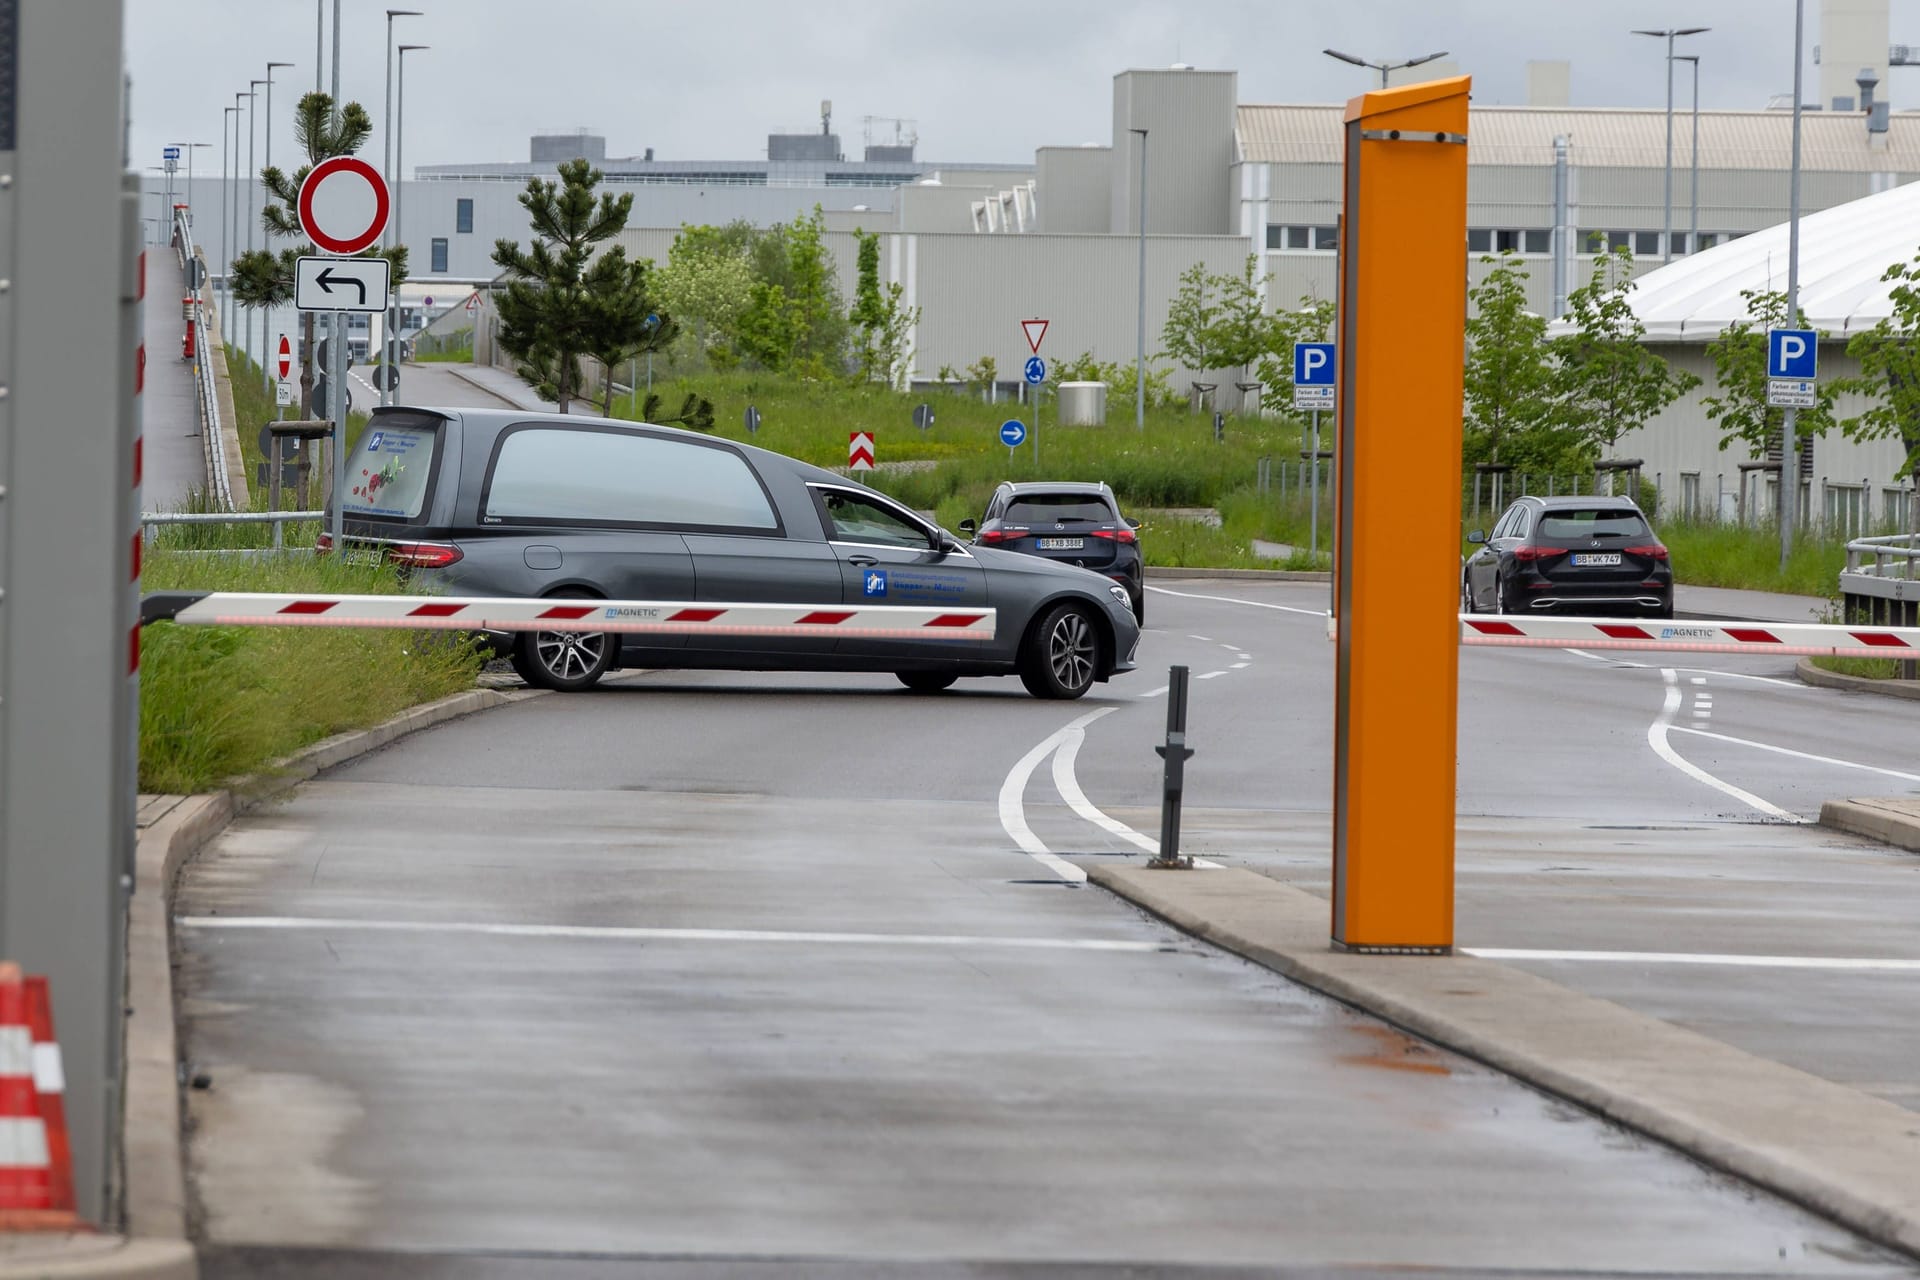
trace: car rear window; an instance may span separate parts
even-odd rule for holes
[[[1537,536],[1549,539],[1576,539],[1600,537],[1643,537],[1651,532],[1639,511],[1617,508],[1601,508],[1581,509],[1551,509],[1542,513]]]
[[[1102,523],[1111,523],[1116,519],[1114,513],[1103,500],[1095,496],[1068,494],[1053,495],[1034,494],[1017,496],[1010,501],[1003,519],[1006,523],[1019,524],[1056,523],[1076,521]]]
[[[413,520],[420,517],[430,486],[439,438],[438,426],[390,426],[377,424],[370,426],[347,464],[348,494],[342,505],[343,513],[361,517]]]

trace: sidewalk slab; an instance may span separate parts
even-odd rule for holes
[[[1467,956],[1409,957],[1348,954],[1331,949],[1326,901],[1248,870],[1174,872],[1096,862],[1085,866],[1092,881],[1192,934],[1417,1035],[1515,1076],[1835,1220],[1882,1244],[1920,1255],[1920,1122],[1905,1108],[1731,1047],[1713,1039],[1498,963]]]
[[[487,366],[460,364],[448,364],[443,366],[450,373],[468,383],[501,398],[513,406],[529,412],[553,413],[559,411],[557,402],[543,398],[510,371]]]
[[[1890,797],[1886,798],[1862,798],[1828,801],[1823,804],[1819,820],[1821,825],[1879,840],[1897,847],[1920,852],[1920,797]]]
[[[86,1234],[0,1235],[0,1280],[197,1280],[198,1269],[195,1251],[186,1241],[129,1240],[118,1236]]]

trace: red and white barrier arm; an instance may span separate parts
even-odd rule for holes
[[[817,606],[788,604],[489,598],[383,595],[336,595],[220,592],[171,592],[149,594],[142,599],[142,625],[161,620],[187,625],[317,626],[484,631],[562,631],[681,635],[903,638],[978,641],[995,638],[996,610],[895,605]]]
[[[1920,628],[1857,626],[1807,623],[1744,622],[1717,623],[1681,620],[1632,621],[1598,618],[1460,615],[1462,644],[1491,647],[1573,648],[1685,652],[1920,659]]]

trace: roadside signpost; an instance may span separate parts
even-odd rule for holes
[[[1311,421],[1310,486],[1310,554],[1317,556],[1318,474],[1320,455],[1319,414],[1323,410],[1331,410],[1335,403],[1336,371],[1336,345],[1332,343],[1294,343],[1294,410],[1309,412]]]
[[[849,469],[856,472],[873,470],[875,461],[875,445],[873,432],[868,431],[855,431],[849,433]]]
[[[331,342],[326,345],[332,360],[325,384],[338,393],[338,403],[329,407],[334,424],[332,545],[344,551],[345,430],[350,398],[346,386],[347,343],[344,320],[346,311],[385,312],[390,304],[390,266],[384,258],[364,259],[352,257],[376,245],[387,224],[391,209],[391,192],[378,169],[355,156],[336,156],[315,165],[301,184],[296,207],[303,232],[325,253],[337,256],[299,258],[296,270],[296,307],[304,311],[332,312]]]
[[[743,414],[743,425],[749,434],[756,434],[762,417],[756,407],[748,406]]]
[[[935,414],[932,405],[924,402],[915,407],[912,413],[912,420],[914,425],[921,430],[924,431],[932,426],[935,420]]]
[[[1813,330],[1787,329],[1770,329],[1767,334],[1768,407],[1813,408],[1817,403],[1818,333]]]
[[[279,380],[284,381],[288,380],[291,374],[292,350],[289,335],[282,334],[278,341],[276,355],[276,375]]]
[[[1037,468],[1039,457],[1039,414],[1047,373],[1047,365],[1038,353],[1049,324],[1049,320],[1036,318],[1021,321],[1021,327],[1032,354],[1026,363],[1024,373],[1026,383],[1034,389],[1031,397],[1033,421],[1032,430],[1034,460]]]

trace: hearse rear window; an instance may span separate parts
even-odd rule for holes
[[[438,440],[438,427],[386,427],[377,423],[369,427],[347,462],[348,495],[342,505],[344,514],[412,520],[420,516],[430,485]]]
[[[744,458],[724,448],[626,431],[528,426],[511,430],[500,441],[488,481],[482,516],[493,522],[516,521],[646,523],[774,531],[780,526],[767,495]]]

